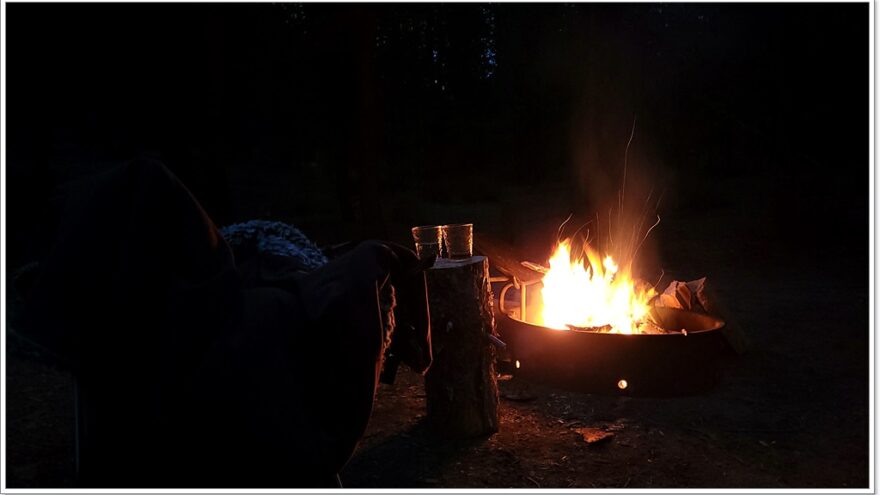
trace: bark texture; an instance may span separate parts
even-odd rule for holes
[[[428,419],[433,429],[448,438],[465,438],[498,432],[498,393],[495,369],[495,351],[487,335],[497,335],[492,307],[493,297],[489,281],[488,260],[485,256],[475,256],[466,260],[438,260],[434,267],[426,272],[430,306],[434,362],[425,379]]]

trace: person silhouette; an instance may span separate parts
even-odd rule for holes
[[[71,369],[77,383],[77,483],[84,487],[184,488],[193,487],[271,488],[340,486],[338,473],[351,456],[366,427],[386,353],[399,341],[389,367],[401,360],[423,374],[431,364],[430,329],[423,271],[434,260],[419,260],[412,251],[393,243],[374,241],[360,243],[341,256],[305,274],[279,256],[258,256],[239,266],[226,240],[184,185],[158,161],[138,159],[76,185],[68,197],[57,241],[27,296],[21,333]],[[389,345],[390,321],[398,329]]]

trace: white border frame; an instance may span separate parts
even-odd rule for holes
[[[875,342],[875,217],[875,97],[874,59],[875,53],[875,0],[869,0],[869,132],[870,136],[869,169],[869,331],[870,374],[869,383],[869,488],[865,489],[323,489],[93,489],[6,489],[6,241],[6,204],[7,192],[6,169],[6,45],[6,0],[0,2],[0,154],[0,246],[0,327],[2,331],[0,338],[0,428],[0,493],[69,493],[74,494],[99,493],[130,493],[135,494],[158,493],[385,493],[594,493],[847,493],[874,493],[875,483]],[[827,3],[827,0],[777,0],[772,3]],[[197,3],[238,3],[233,0],[188,0]],[[26,3],[75,3],[65,0],[32,0]],[[112,0],[90,0],[90,3],[119,3]],[[174,0],[147,0],[151,3],[175,3]],[[707,3],[699,0],[678,0],[678,3]],[[383,0],[387,3],[411,3],[406,0]],[[530,0],[506,0],[510,3],[531,3]],[[654,1],[636,0],[630,3],[663,3]],[[839,3],[866,3],[863,1],[851,0]],[[616,0],[603,0],[604,2],[623,3]],[[452,0],[445,3],[470,3]],[[271,0],[260,0],[261,4]],[[307,0],[303,3],[317,3]],[[771,3],[762,1],[754,3]]]

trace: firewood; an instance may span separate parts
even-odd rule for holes
[[[590,327],[585,327],[568,324],[567,326],[569,330],[581,332],[604,333],[609,333],[612,329],[612,325],[608,324],[600,326]]]
[[[433,363],[425,377],[425,384],[428,422],[435,431],[447,438],[463,438],[495,433],[498,429],[498,390],[495,369],[495,347],[488,336],[497,336],[493,312],[493,297],[489,280],[488,259],[482,255],[463,260],[438,259],[434,267],[426,271],[432,332]]]
[[[725,325],[720,332],[734,352],[741,354],[746,351],[749,345],[749,340],[745,332],[739,324],[732,319],[731,313],[721,301],[712,287],[707,283],[707,279],[704,277],[700,279],[687,282],[673,281],[655,301],[656,306],[678,308],[708,314],[724,321]]]

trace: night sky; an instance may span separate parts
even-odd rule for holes
[[[57,186],[141,154],[157,157],[183,179],[219,225],[251,218],[276,218],[297,224],[322,243],[370,237],[405,239],[407,225],[476,218],[479,228],[519,244],[523,223],[550,230],[570,213],[591,216],[616,195],[621,183],[625,145],[636,124],[629,160],[631,188],[645,182],[662,194],[664,216],[698,208],[726,206],[771,227],[775,242],[804,248],[805,233],[846,245],[864,258],[867,215],[867,4],[679,4],[476,4],[36,5],[9,4],[8,149],[10,261],[24,262],[51,237]],[[548,201],[511,208],[505,203],[525,191],[547,190]]]

